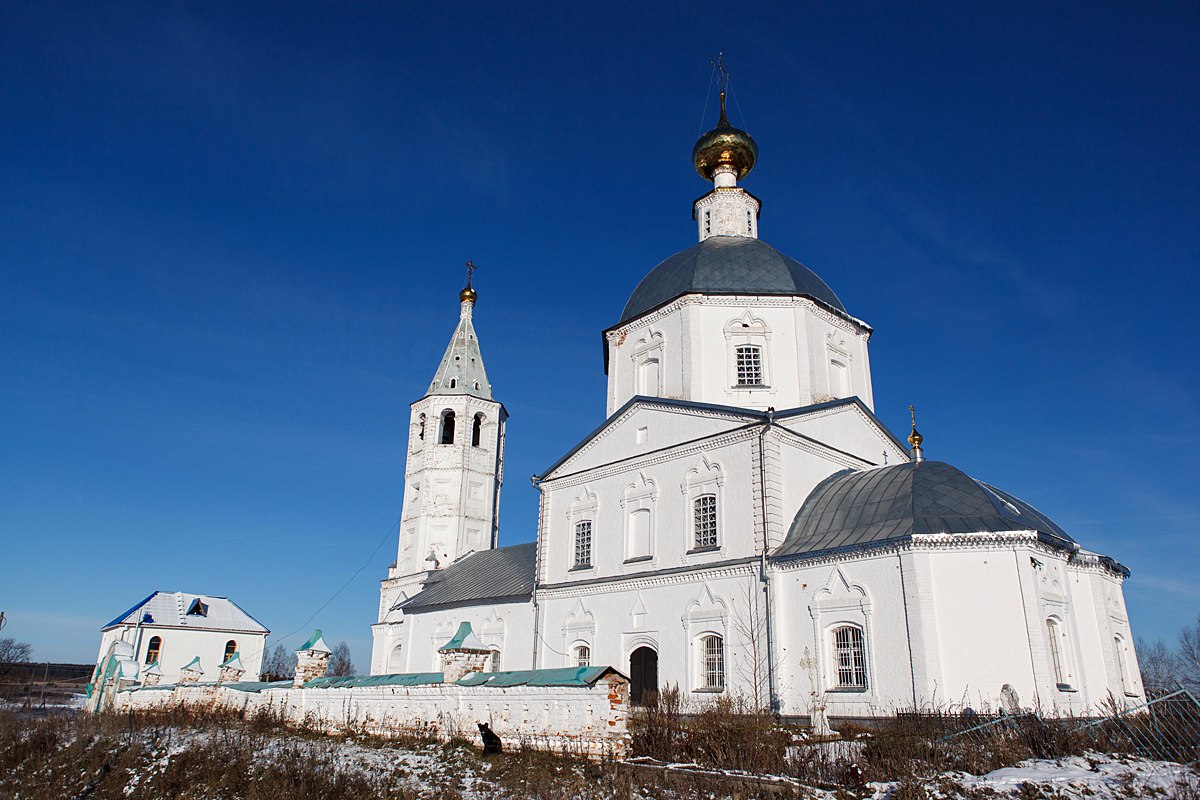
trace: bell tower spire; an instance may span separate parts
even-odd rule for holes
[[[396,561],[382,584],[373,669],[391,648],[392,629],[388,624],[398,612],[397,605],[420,590],[432,575],[468,553],[496,548],[498,541],[498,522],[507,414],[502,404],[494,399],[473,322],[473,312],[478,296],[473,284],[474,264],[467,261],[467,284],[459,293],[460,317],[426,394],[411,405],[404,495]]]

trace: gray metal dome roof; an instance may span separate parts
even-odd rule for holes
[[[677,297],[688,293],[770,295],[801,295],[810,297],[844,314],[846,310],[834,292],[814,273],[799,262],[781,253],[766,243],[754,238],[735,236],[713,236],[659,263],[638,285],[624,308],[619,324],[639,316]]]
[[[843,470],[827,478],[812,491],[797,514],[782,545],[774,553],[775,557],[800,555],[907,538],[913,534],[998,532],[1031,529],[1058,546],[1073,546],[1074,540],[1050,519],[1022,500],[973,478],[947,463],[923,460],[858,471]]]

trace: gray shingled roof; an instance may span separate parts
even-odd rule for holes
[[[903,463],[860,471],[841,471],[822,481],[810,494],[796,516],[782,545],[774,552],[775,557],[800,555],[902,539],[914,534],[997,532],[1031,529],[1064,546],[1075,541],[1047,517],[1018,498],[972,478],[949,464],[933,461]]]
[[[534,585],[536,543],[527,543],[473,553],[456,561],[434,575],[422,591],[396,606],[407,611],[459,603],[530,598]]]
[[[467,394],[489,400],[493,399],[491,386],[487,377],[478,340],[472,323],[473,302],[461,303],[460,318],[429,389],[428,395]]]
[[[639,284],[626,304],[619,324],[639,316],[679,296],[689,293],[766,295],[801,295],[811,297],[840,312],[847,313],[844,306],[830,287],[808,268],[758,239],[738,236],[713,236],[659,263]]]

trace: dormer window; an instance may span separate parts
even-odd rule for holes
[[[195,598],[189,607],[187,614],[189,616],[194,616],[207,617],[208,605],[202,602],[201,598]]]
[[[735,349],[736,386],[763,386],[762,347],[755,345],[739,345]]]

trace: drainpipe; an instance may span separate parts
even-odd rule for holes
[[[774,655],[771,592],[770,577],[767,568],[767,555],[769,547],[769,536],[766,495],[765,454],[765,436],[773,425],[774,409],[770,406],[767,410],[767,418],[759,434],[760,501],[763,526],[763,547],[760,559],[760,581],[763,585],[765,604],[766,647],[768,678],[769,706],[772,714],[779,715],[779,702],[777,694]]]
[[[537,599],[538,576],[540,567],[539,558],[541,547],[541,538],[544,516],[545,495],[541,490],[539,477],[534,475],[530,477],[531,484],[539,493],[539,510],[538,529],[536,538],[534,579],[531,594],[533,610],[532,669],[538,669],[539,652],[538,641],[540,637],[540,630],[539,626],[540,610]]]

